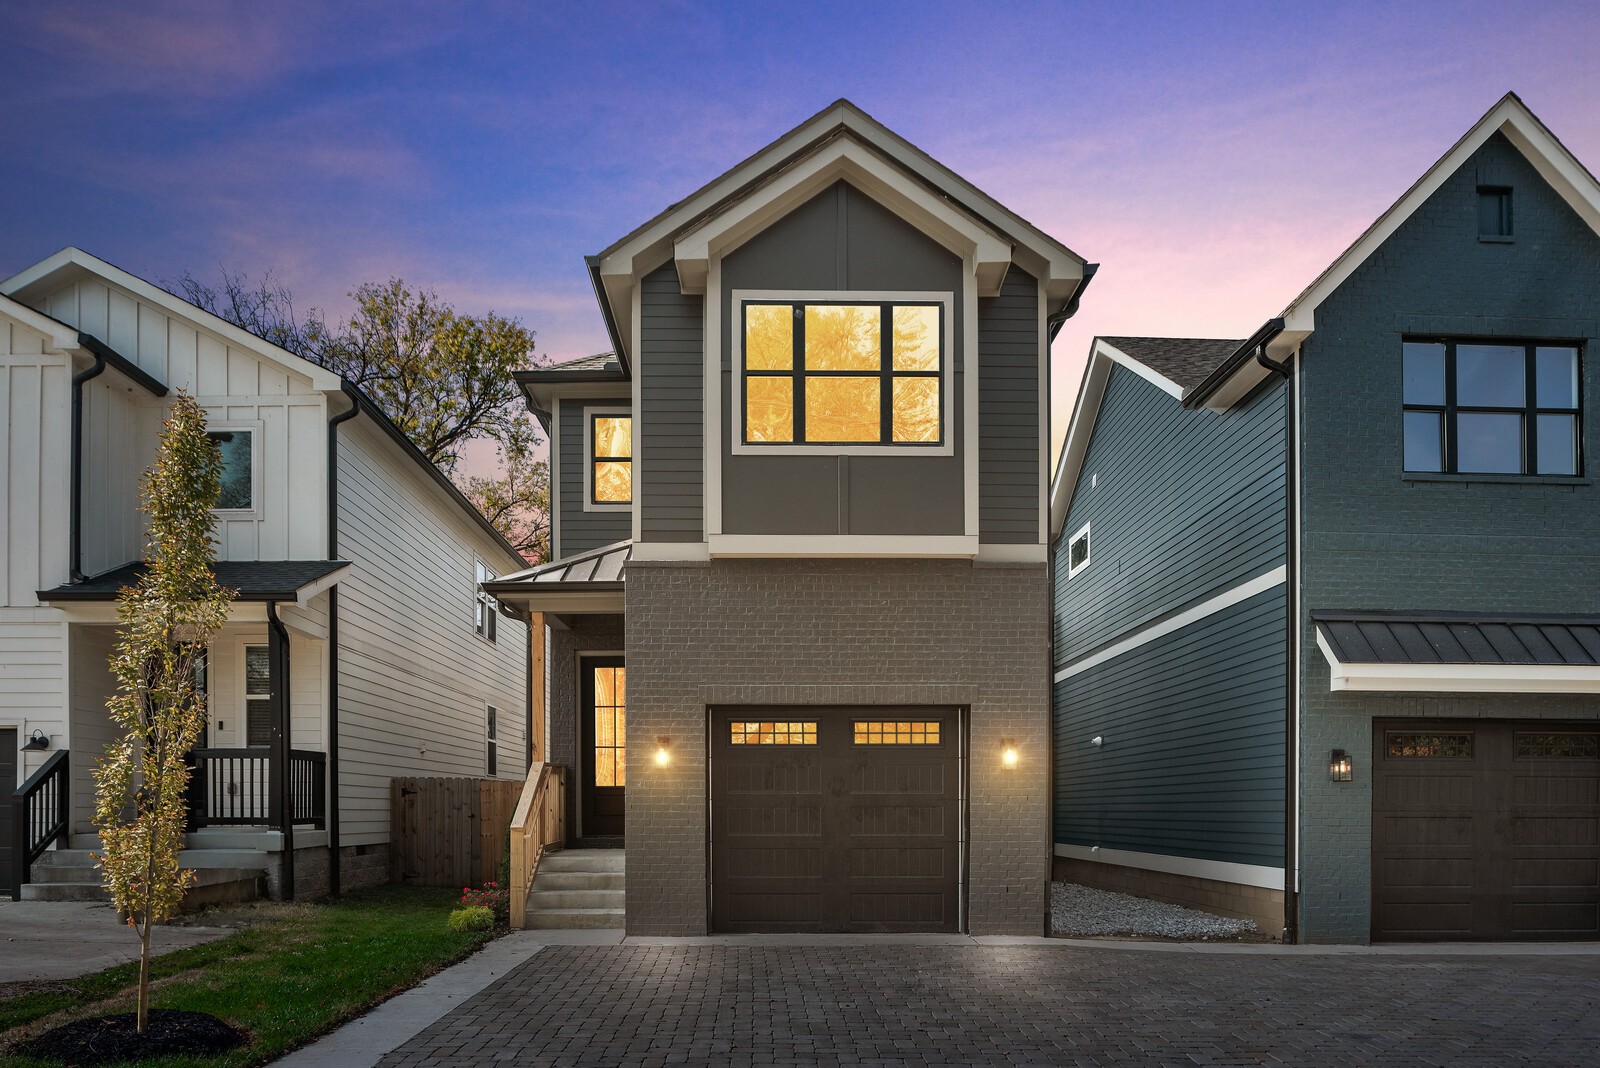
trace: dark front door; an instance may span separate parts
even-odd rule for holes
[[[19,784],[18,771],[18,731],[14,728],[0,729],[0,890],[10,891],[13,873],[13,793]]]
[[[1592,940],[1600,937],[1600,724],[1437,720],[1429,721],[1377,721],[1374,733],[1372,938],[1376,941]]]
[[[712,716],[712,924],[720,932],[934,932],[959,930],[961,755],[957,713],[950,709],[725,709]]]
[[[626,772],[626,670],[621,657],[581,658],[581,777],[579,786],[581,810],[580,836],[586,838],[623,836],[624,832]]]

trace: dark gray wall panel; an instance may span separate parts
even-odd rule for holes
[[[1012,266],[997,297],[980,300],[978,312],[980,442],[979,447],[980,502],[980,541],[996,543],[1038,543],[1041,536],[1040,441],[1039,437],[1040,347],[1039,295],[1036,278]]]
[[[585,452],[584,407],[603,407],[626,411],[632,406],[626,398],[600,398],[588,400],[562,398],[559,404],[559,469],[556,479],[560,495],[560,526],[558,551],[563,556],[569,556],[632,537],[631,514],[625,511],[585,512],[584,476],[587,459]]]
[[[1277,381],[1231,412],[1184,411],[1177,400],[1127,369],[1117,366],[1111,373],[1073,502],[1054,550],[1056,556],[1055,625],[1057,666],[1110,641],[1122,633],[1188,604],[1221,593],[1284,562],[1284,391]],[[1091,523],[1091,564],[1068,580],[1067,542],[1086,522]]]
[[[1055,684],[1055,834],[1057,842],[1269,866],[1283,864],[1284,691],[1285,639],[1283,591],[1280,586]],[[1097,735],[1105,740],[1099,748],[1090,743]]]
[[[704,455],[703,296],[682,294],[674,265],[668,264],[642,279],[640,357],[637,363],[645,418],[639,423],[641,528],[644,541],[695,542],[703,540]]]
[[[959,259],[846,182],[838,182],[724,258],[721,273],[724,295],[721,363],[723,428],[723,531],[730,534],[861,534],[958,535],[965,532],[962,420],[962,265]],[[733,291],[742,289],[789,290],[934,291],[952,293],[954,421],[947,431],[955,437],[955,453],[949,456],[850,457],[844,465],[836,455],[790,457],[733,455],[730,444],[741,430],[731,406]]]

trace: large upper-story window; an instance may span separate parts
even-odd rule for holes
[[[1404,468],[1411,472],[1514,474],[1572,476],[1582,473],[1580,347],[1574,343],[1523,341],[1460,341],[1448,339],[1404,342]]]
[[[760,300],[742,301],[741,428],[744,445],[840,445],[938,446],[944,443],[945,308],[941,301],[899,300]]]
[[[632,502],[633,471],[632,462],[633,446],[632,417],[622,412],[598,412],[590,409],[586,412],[588,465],[586,481],[586,507],[626,506]]]
[[[253,508],[253,431],[243,429],[220,429],[207,432],[208,436],[219,448],[222,464],[220,493],[216,508],[226,510],[249,510]]]

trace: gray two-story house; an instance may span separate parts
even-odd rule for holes
[[[1054,851],[1058,876],[1246,915],[1287,938],[1318,942],[1596,939],[1600,934],[1600,498],[1593,480],[1594,400],[1600,393],[1600,185],[1516,96],[1506,96],[1280,315],[1247,340],[1098,337],[1052,488],[1055,634]]]
[[[694,934],[714,931],[954,931],[1040,933],[1048,910],[1048,337],[1073,310],[1092,271],[1081,258],[843,100],[592,257],[589,267],[615,352],[520,375],[533,408],[552,435],[553,564],[486,584],[501,601],[545,613],[549,760],[569,766],[568,844],[625,847],[625,879],[612,882],[631,934]]]

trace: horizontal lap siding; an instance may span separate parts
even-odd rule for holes
[[[584,475],[588,459],[585,448],[585,407],[627,411],[632,406],[625,398],[586,400],[562,398],[559,402],[559,441],[557,482],[560,494],[559,541],[557,548],[562,558],[631,538],[631,514],[626,511],[585,511]]]
[[[643,415],[636,429],[640,442],[640,478],[642,535],[645,541],[703,541],[704,459],[704,338],[703,297],[682,295],[675,268],[670,264],[648,275],[641,284],[641,328],[639,373]]]
[[[1176,399],[1120,366],[1110,376],[1074,498],[1056,548],[1056,662],[1058,667],[1126,632],[1185,605],[1215,596],[1284,562],[1284,393],[1275,384],[1232,412],[1184,411]],[[1068,580],[1067,542],[1086,522],[1092,524],[1090,566]]]
[[[514,565],[413,466],[361,419],[340,431],[340,555],[355,562],[340,584],[340,654],[342,831],[345,844],[381,843],[388,839],[389,778],[396,775],[482,775],[485,757],[485,705],[499,709],[500,775],[514,779],[522,774],[526,715],[526,626],[501,616],[497,644],[482,641],[474,630],[475,561],[480,558],[504,574]]]
[[[1055,825],[1057,842],[1277,867],[1283,863],[1283,714],[1285,655],[1282,587],[1268,591],[1055,684]]]
[[[994,543],[1038,543],[1041,535],[1040,428],[1040,314],[1037,280],[1017,268],[1011,268],[997,297],[979,301],[979,540]]]
[[[58,620],[59,613],[50,609],[11,609],[0,607],[0,726],[16,726],[23,741],[35,728],[52,737],[56,747],[73,747],[67,731],[67,624]],[[19,778],[32,773],[50,756],[51,752],[23,752]]]

